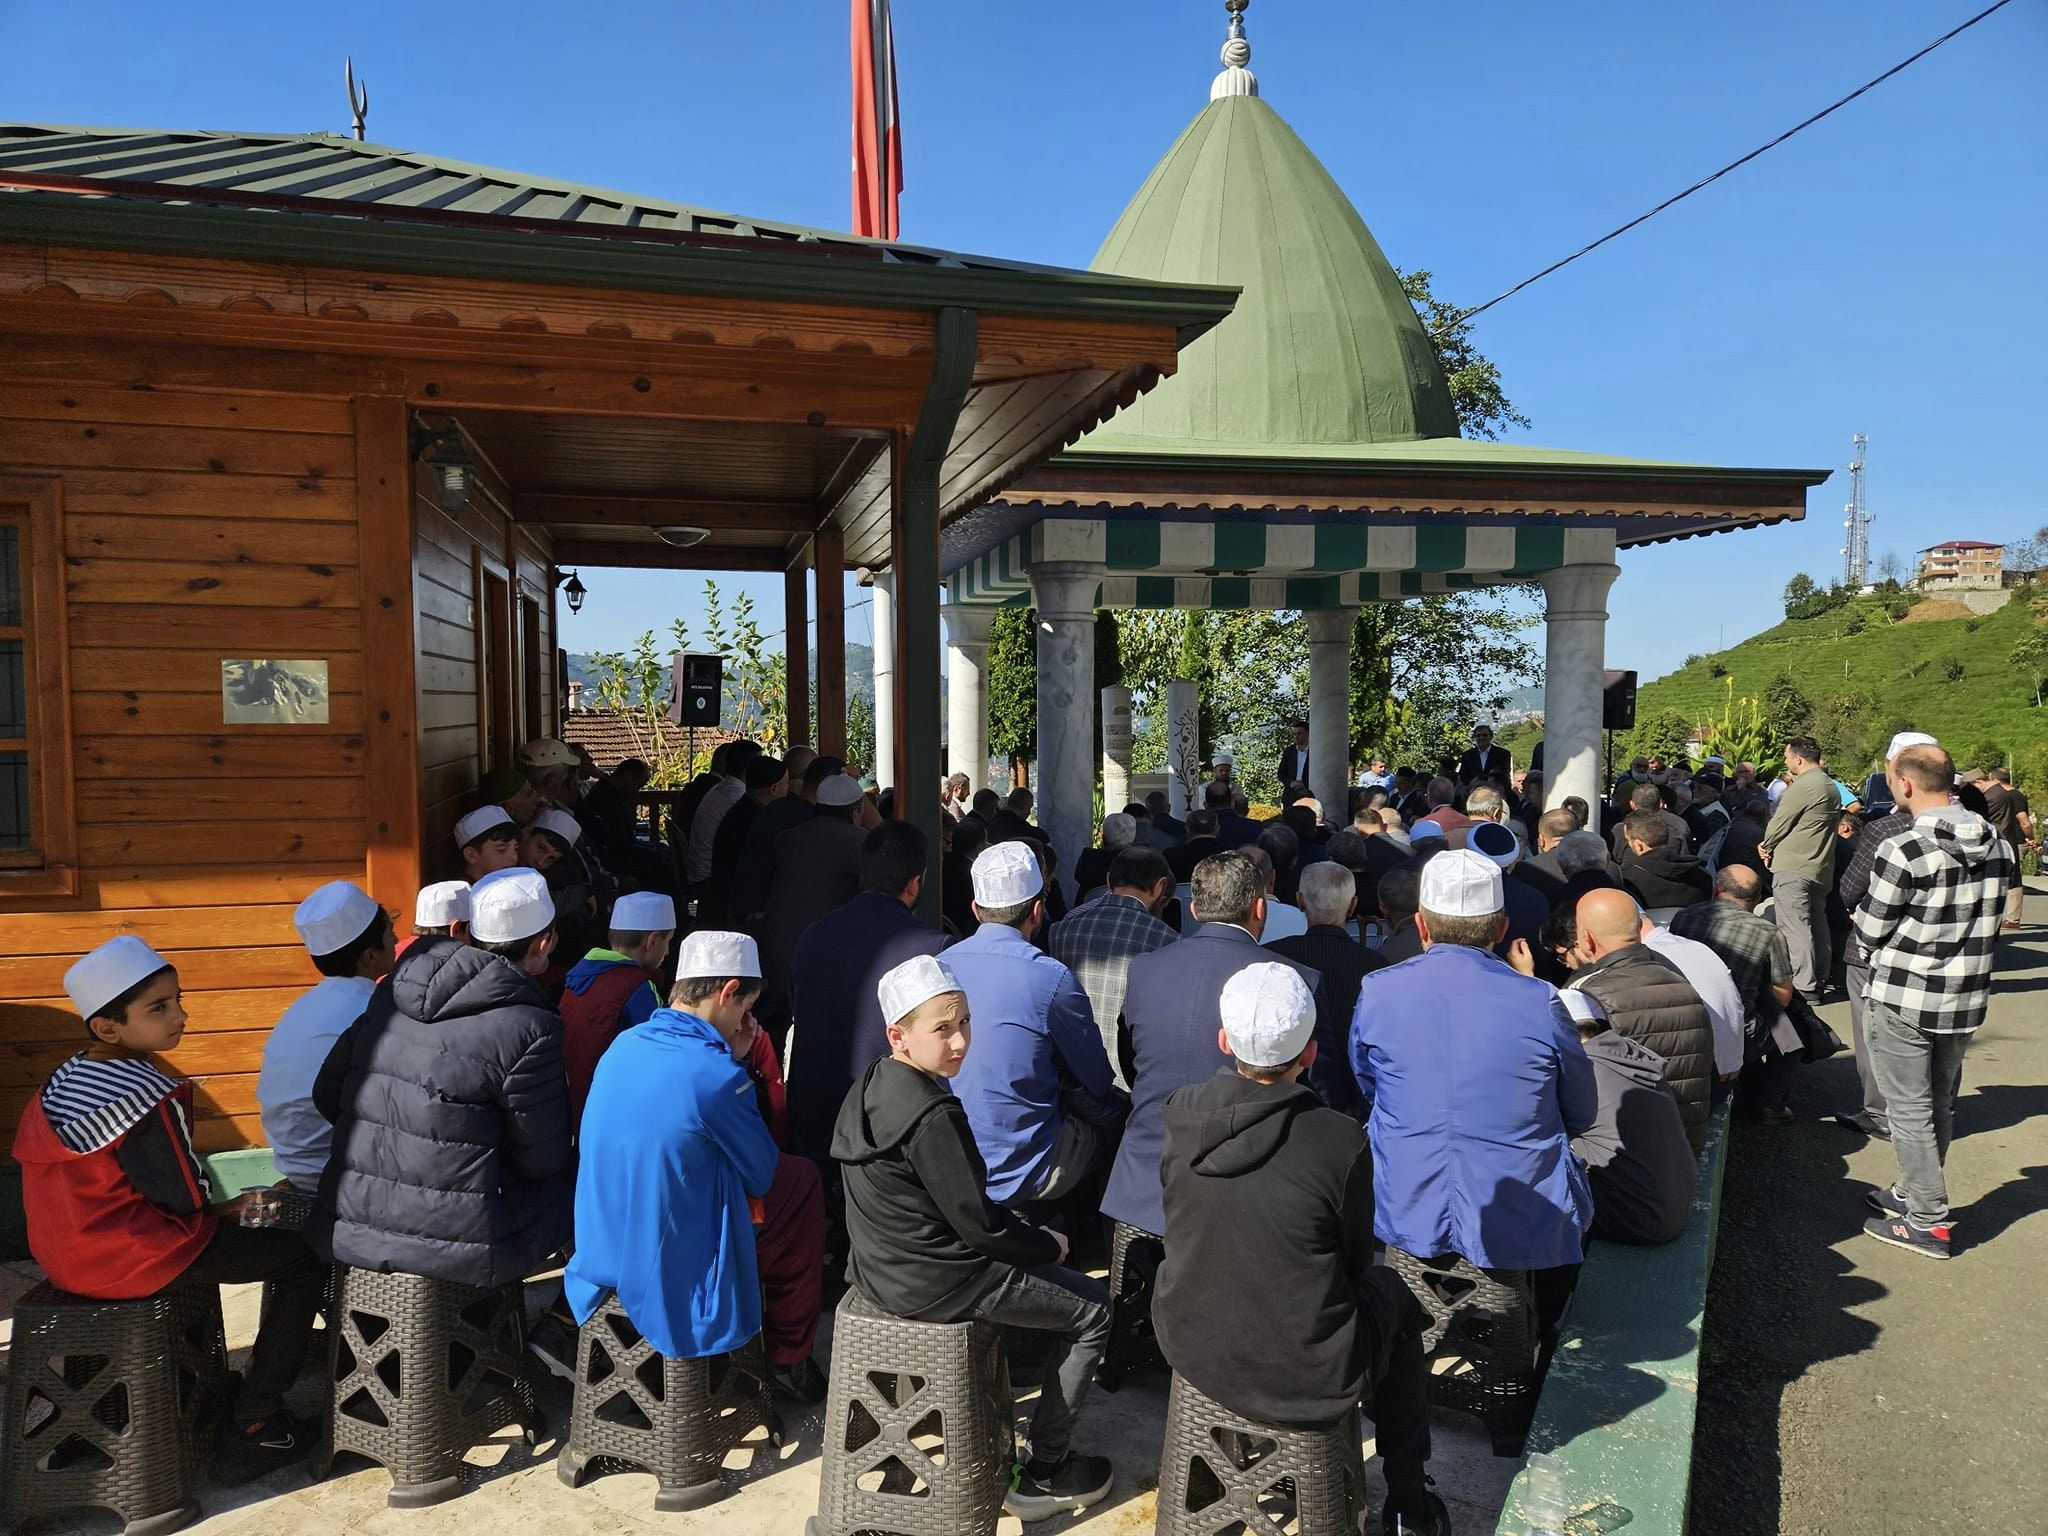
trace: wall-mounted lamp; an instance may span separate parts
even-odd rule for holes
[[[411,429],[411,452],[414,459],[425,464],[432,474],[437,501],[444,510],[455,513],[467,505],[475,486],[476,466],[468,452],[459,427],[453,423],[436,432],[415,419]]]
[[[587,594],[587,588],[580,580],[580,576],[572,571],[568,576],[564,589],[564,595],[572,615],[580,612]]]

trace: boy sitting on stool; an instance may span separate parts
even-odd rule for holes
[[[835,1127],[831,1154],[842,1164],[851,1252],[848,1278],[871,1302],[902,1318],[947,1323],[980,1320],[1055,1334],[1031,1431],[1031,1459],[1016,1471],[1005,1507],[1026,1523],[1090,1506],[1109,1495],[1114,1475],[1108,1459],[1072,1453],[1070,1435],[1108,1340],[1111,1298],[1098,1280],[1065,1268],[1067,1240],[989,1202],[988,1174],[962,1104],[945,1085],[960,1072],[971,1042],[968,999],[944,962],[919,955],[886,972],[877,986],[891,1054],[872,1063],[847,1095]]]
[[[655,981],[669,953],[678,922],[673,899],[657,891],[622,894],[614,905],[607,947],[593,948],[568,971],[559,1007],[564,1023],[564,1060],[569,1088],[572,1127],[579,1125],[598,1061],[620,1033],[648,1020],[662,1004]]]

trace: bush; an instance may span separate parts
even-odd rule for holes
[[[1709,673],[1711,677],[1718,679],[1728,676],[1728,670],[1725,665],[1718,661],[1709,663]]]
[[[1965,673],[1965,667],[1960,659],[1951,657],[1944,665],[1944,675],[1947,681],[1954,682],[1961,680]]]
[[[1975,633],[1982,627],[1983,621],[1982,617],[1974,617],[1964,622],[1965,634]]]
[[[1683,668],[1689,668],[1700,662],[1704,658],[1698,653],[1691,653],[1686,656],[1682,664]]]

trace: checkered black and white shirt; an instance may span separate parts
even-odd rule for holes
[[[1918,815],[1911,826],[1887,839],[1877,850],[1867,891],[1851,921],[1867,948],[1871,979],[1867,997],[1927,1033],[1972,1033],[1982,1024],[1987,1008],[1994,950],[2006,894],[2016,871],[2010,848],[1983,817],[1954,804]]]
[[[1178,934],[1132,897],[1107,893],[1083,904],[1051,927],[1048,943],[1050,954],[1072,971],[1089,997],[1113,1070],[1118,1062],[1116,1030],[1125,995],[1129,965],[1134,957],[1151,952],[1177,940]]]

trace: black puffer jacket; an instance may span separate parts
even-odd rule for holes
[[[321,1256],[362,1269],[416,1273],[477,1288],[521,1280],[570,1237],[573,1191],[569,1111],[562,1055],[562,1025],[534,980],[502,957],[446,939],[428,938],[411,947],[375,992],[363,1018],[338,1040],[315,1081],[314,1104],[337,1128],[307,1240]]]
[[[1715,1078],[1711,1019],[1703,1000],[1674,964],[1645,945],[1638,943],[1612,952],[1575,973],[1568,985],[1597,999],[1614,1030],[1663,1057],[1666,1078],[1678,1100],[1694,1156],[1702,1152]]]

